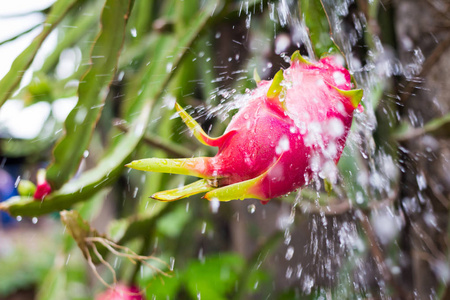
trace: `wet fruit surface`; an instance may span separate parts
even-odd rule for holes
[[[204,197],[210,200],[228,201],[234,199],[257,198],[264,202],[276,197],[281,196],[303,186],[320,173],[324,178],[333,169],[341,156],[352,121],[354,111],[359,105],[362,95],[362,90],[352,90],[351,76],[347,70],[337,64],[333,57],[326,57],[315,63],[307,61],[296,51],[292,57],[290,68],[279,71],[271,81],[261,81],[255,90],[251,91],[247,102],[232,119],[223,136],[216,138],[209,137],[194,120],[176,103],[176,108],[183,120],[192,131],[195,137],[203,144],[220,148],[215,157],[202,157],[183,159],[157,159],[153,158],[134,161],[126,166],[140,170],[190,175],[204,178],[192,184],[173,190],[156,193],[151,197],[164,201],[172,201],[198,193],[207,192]]]

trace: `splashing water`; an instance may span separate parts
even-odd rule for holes
[[[352,13],[353,0],[324,0],[323,5],[331,26],[332,38],[342,52],[338,53],[354,78],[359,88],[364,90],[364,112],[357,113],[341,162],[344,167],[337,168],[333,162],[317,158],[317,171],[311,180],[315,183],[309,188],[314,193],[305,200],[298,191],[289,219],[281,213],[279,223],[285,232],[284,255],[286,266],[283,278],[307,294],[321,286],[327,291],[341,283],[352,286],[352,290],[367,296],[377,290],[379,295],[388,296],[383,291],[398,271],[398,262],[390,261],[377,265],[377,255],[373,260],[368,258],[375,247],[370,245],[370,233],[366,233],[369,241],[361,230],[367,223],[375,238],[385,245],[392,243],[404,225],[403,216],[390,209],[391,202],[398,196],[397,184],[403,168],[396,153],[387,147],[381,147],[374,141],[374,134],[379,126],[375,112],[380,103],[380,92],[386,87],[388,78],[401,75],[414,79],[424,60],[420,50],[415,51],[415,59],[408,65],[402,65],[383,45],[378,37],[372,33],[367,15]],[[274,31],[274,52],[284,59],[289,57],[286,52],[290,44],[305,50],[310,59],[314,59],[315,55],[309,32],[294,1],[284,0],[275,3],[269,3],[266,12],[273,23],[288,30],[290,34]],[[239,82],[235,88],[222,87],[212,91],[209,100],[210,105],[196,108],[195,116],[208,119],[216,117],[223,121],[249,101],[251,92],[247,89],[243,94],[238,92],[242,86]],[[293,130],[308,130],[319,135],[323,132],[339,136],[343,125],[332,119],[326,126],[317,124],[298,124]],[[295,213],[299,210],[309,213],[306,226],[309,233],[300,245],[295,236]],[[355,49],[362,38],[372,45],[365,58],[359,57]],[[240,12],[247,15],[245,25],[249,31],[253,27],[252,13],[246,1]],[[324,177],[330,180],[337,198],[324,196]],[[289,143],[281,139],[277,146],[277,154],[289,150]],[[246,70],[237,70],[230,74],[221,73],[213,82],[222,82],[226,76],[241,74]],[[367,212],[362,212],[359,208],[376,207],[369,223],[365,222]],[[427,186],[426,178],[420,173],[416,178],[420,189],[424,190]],[[331,143],[322,151],[332,157],[336,150],[336,145]],[[353,17],[351,30],[347,30],[343,18]],[[247,211],[252,214],[259,210],[252,204],[247,206]],[[340,296],[350,296],[349,291],[338,288]],[[336,82],[342,81],[342,74],[332,74]],[[399,115],[394,115],[390,125],[399,120]],[[433,224],[433,213],[429,214],[428,223]],[[267,62],[267,70],[272,69],[272,62]],[[250,61],[249,68],[257,66]],[[386,205],[378,210],[376,205]],[[393,114],[385,109],[385,115]],[[309,139],[318,140],[310,134]],[[404,210],[413,209],[412,205]],[[239,79],[249,80],[244,76]],[[305,206],[305,201],[312,204]],[[250,40],[250,44],[257,42]]]

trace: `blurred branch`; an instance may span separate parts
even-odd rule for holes
[[[450,17],[448,13],[450,7],[448,3],[446,4],[444,3],[446,2],[439,3],[439,5],[434,1],[430,0],[426,0],[427,3],[432,7],[435,12],[439,14],[446,19],[450,19]],[[446,9],[442,9],[445,4],[446,6]]]
[[[298,208],[301,212],[301,213],[305,213],[316,214],[323,213],[328,216],[339,215],[345,214],[353,209],[352,205],[350,200],[343,200],[342,202],[338,203],[334,203],[330,205],[322,206],[306,202],[300,204]]]
[[[418,75],[418,77],[422,78],[426,76],[430,72],[432,68],[439,60],[442,54],[447,50],[450,45],[450,36],[448,38],[441,42],[435,49],[427,58],[424,63],[421,71]],[[414,91],[417,87],[417,82],[413,81],[409,81],[405,88],[400,97],[400,102],[404,102],[408,100],[411,96]]]
[[[145,143],[153,147],[160,149],[164,151],[168,154],[173,157],[192,157],[193,153],[191,150],[178,144],[167,141],[162,138],[161,137],[149,134],[146,134],[143,139]],[[115,127],[124,132],[129,132],[129,127],[124,124],[121,120],[117,119],[113,123]]]
[[[381,274],[385,280],[389,283],[394,290],[394,292],[399,294],[399,299],[407,299],[406,293],[401,286],[398,285],[393,276],[390,270],[386,264],[382,248],[381,247],[367,215],[361,210],[356,210],[355,214],[361,225],[369,241],[370,250],[380,270]]]
[[[441,135],[445,137],[449,135],[449,132],[446,127],[450,126],[450,114],[447,114],[441,117],[436,118],[426,123],[423,127],[417,128],[412,128],[408,129],[404,132],[397,133],[393,136],[399,141],[404,141],[413,139],[425,134]]]
[[[449,209],[450,207],[450,202],[448,198],[443,195],[441,191],[439,191],[437,187],[437,183],[429,176],[425,175],[426,177],[427,182],[431,183],[429,185],[429,186],[433,194],[443,206],[447,209]]]
[[[419,237],[420,237],[420,241],[423,241],[426,246],[436,259],[443,261],[447,260],[444,254],[440,252],[432,238],[428,235],[428,233],[423,230],[417,223],[413,222],[411,222],[411,226]]]
[[[316,201],[317,197],[317,193],[307,188],[301,191],[301,197],[306,198],[310,201],[300,201],[300,202],[297,208],[301,213],[305,213],[316,214],[322,213],[328,216],[341,215],[351,211],[355,209],[354,205],[352,200],[347,198],[343,199],[339,199],[338,197],[329,196],[324,194],[320,194],[319,199],[323,202],[318,204],[311,201]],[[397,199],[400,187],[396,186],[391,194],[387,197],[378,201],[371,201],[367,208],[355,207],[362,211],[369,212],[378,209],[382,207],[391,205]],[[284,201],[285,198],[275,198],[279,201]]]

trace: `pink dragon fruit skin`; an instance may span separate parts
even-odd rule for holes
[[[210,200],[228,201],[235,199],[256,198],[264,202],[286,194],[309,183],[315,171],[319,173],[322,165],[331,160],[335,165],[340,158],[352,122],[353,112],[358,106],[362,96],[362,90],[351,90],[351,78],[349,72],[335,63],[332,57],[326,57],[315,63],[307,61],[297,51],[291,58],[291,67],[283,71],[279,71],[272,81],[261,81],[252,93],[250,99],[232,119],[223,136],[213,139],[206,135],[198,124],[176,103],[176,108],[187,125],[202,144],[219,147],[217,156],[185,159],[175,159],[169,160],[152,158],[134,161],[126,166],[140,170],[193,175],[204,179],[177,189],[156,193],[151,197],[164,201],[172,201],[203,192],[207,192],[204,197]]]

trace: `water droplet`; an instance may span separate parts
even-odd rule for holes
[[[292,238],[289,230],[287,228],[284,233],[284,243],[285,245],[289,245],[291,241],[291,237]]]
[[[15,184],[14,182],[14,187],[17,188],[19,183],[21,179],[21,176],[18,176],[16,179]]]
[[[170,271],[173,271],[175,262],[175,258],[174,257],[170,257],[170,268],[169,266]]]
[[[206,224],[207,226],[206,222],[203,222],[202,226],[201,233],[204,234],[206,230]]]
[[[289,266],[286,270],[286,275],[285,275],[287,279],[291,278],[292,276],[293,271],[292,267]]]
[[[213,198],[212,200],[211,198],[210,204],[209,202],[211,210],[213,214],[217,214],[220,206],[220,202],[217,198]]]
[[[292,259],[294,252],[294,247],[290,246],[287,249],[285,256],[285,259],[288,260],[288,261]]]
[[[253,214],[256,210],[256,208],[254,204],[250,204],[247,208],[248,212],[251,214]]]
[[[299,278],[301,277],[302,271],[303,270],[300,264],[296,266],[298,267],[297,268],[296,277]]]
[[[332,75],[336,85],[338,86],[343,84],[347,82],[346,81],[345,77],[343,73],[339,71],[334,71]]]
[[[246,19],[245,24],[246,22],[246,28],[249,29],[251,24],[251,14],[249,14]]]
[[[314,285],[314,278],[309,275],[305,275],[304,277],[303,284],[303,290],[305,293],[310,294],[311,292],[311,290]]]
[[[285,135],[283,135],[280,139],[277,146],[275,150],[277,154],[280,154],[285,152],[289,150],[290,148],[290,143],[288,137]]]
[[[132,36],[135,37],[137,36],[137,32],[136,28],[132,28],[130,31]]]
[[[275,43],[275,53],[278,54],[278,55],[287,50],[291,43],[291,40],[289,35],[287,34],[281,34],[277,36]]]
[[[22,221],[22,216],[17,216],[16,219],[18,222]]]
[[[172,71],[173,64],[171,63],[173,62],[169,62],[168,64],[167,62],[166,68],[166,72],[169,73]]]
[[[203,263],[204,263],[204,259],[203,248],[200,248],[199,251],[198,255],[198,259]]]
[[[76,123],[80,124],[84,122],[87,112],[87,111],[84,107],[80,107],[82,108],[79,108],[77,114],[76,112],[75,121]]]
[[[32,223],[35,224],[37,224],[38,220],[38,218],[37,217],[33,217],[32,219]]]
[[[418,186],[420,191],[424,190],[427,186],[427,182],[425,177],[423,173],[419,173],[421,174],[416,175],[416,178]]]

